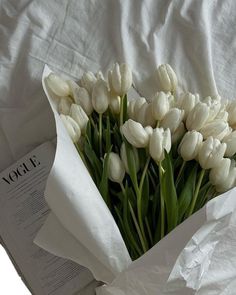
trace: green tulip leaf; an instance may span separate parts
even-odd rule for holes
[[[169,154],[165,152],[165,158],[162,162],[162,166],[164,169],[164,173],[162,174],[161,181],[161,187],[162,195],[164,199],[166,209],[167,217],[168,232],[169,232],[176,227],[178,220],[178,202],[174,179],[173,171],[172,162],[171,158]]]
[[[197,174],[198,168],[198,164],[195,164],[189,175],[181,192],[180,195],[178,202],[179,203],[178,207],[179,209],[179,214],[178,219],[179,217],[179,224],[182,220],[182,219],[190,205],[195,189]]]

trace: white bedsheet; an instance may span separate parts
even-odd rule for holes
[[[137,87],[142,94],[148,97],[156,90],[156,82],[153,75],[156,65],[167,62],[171,64],[179,76],[180,84],[186,89],[206,95],[218,93],[226,98],[233,98],[236,87],[236,65],[235,61],[236,51],[236,36],[235,32],[236,18],[236,1],[223,0],[201,1],[187,0],[183,1],[139,0],[105,0],[101,1],[95,0],[0,0],[0,141],[0,170],[2,170],[33,147],[49,138],[53,137],[55,133],[54,124],[48,103],[43,93],[40,80],[45,62],[54,70],[77,78],[81,76],[82,72],[89,69],[95,71],[101,69],[105,71],[111,66],[114,61],[127,62],[131,65],[134,71],[134,79]]]

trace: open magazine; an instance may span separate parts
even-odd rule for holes
[[[98,285],[89,270],[72,261],[55,256],[37,246],[32,242],[35,236],[45,221],[50,211],[45,201],[44,194],[45,187],[48,175],[51,168],[55,152],[55,146],[50,142],[46,142],[29,153],[5,170],[0,175],[0,241],[7,251],[19,274],[31,292],[37,295],[68,295],[77,294],[88,295],[95,294],[94,288]]]

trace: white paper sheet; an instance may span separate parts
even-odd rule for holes
[[[69,137],[55,108],[56,106],[57,98],[46,86],[45,79],[51,71],[46,65],[42,77],[43,87],[53,109],[56,121],[57,137],[57,146],[55,158],[47,183],[45,194],[46,201],[58,220],[57,221],[52,214],[35,240],[36,243],[55,254],[62,253],[63,257],[70,258],[75,261],[90,269],[96,279],[108,283],[112,281],[118,273],[127,268],[131,261],[129,254],[118,228],[108,208],[102,198],[97,188],[78,154],[77,150]],[[54,226],[61,232],[54,237],[58,240],[48,239]],[[61,243],[57,243],[64,239],[63,250],[61,248]],[[60,230],[60,223],[65,228]]]
[[[130,265],[128,269],[122,273],[108,286],[98,288],[97,295],[111,295],[115,294],[124,295],[215,295],[221,294],[226,295],[234,295],[236,283],[236,256],[235,252],[236,240],[236,188],[211,201],[202,209],[178,227],[140,259]]]
[[[50,142],[46,142],[35,149],[5,170],[0,175],[0,237],[7,249],[25,282],[33,294],[62,295],[66,294],[71,295],[85,288],[95,281],[91,273],[85,268],[71,261],[59,258],[41,249],[33,243],[33,238],[44,223],[46,218],[49,213],[49,209],[45,201],[43,194],[47,177],[52,165],[52,161],[51,157],[55,155],[55,148]]]

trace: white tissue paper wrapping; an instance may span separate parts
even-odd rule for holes
[[[58,114],[54,103],[50,93],[45,84],[45,78],[50,72],[49,68],[45,67],[42,80],[44,89],[53,109],[56,122],[57,136],[57,148],[54,163],[48,178],[45,193],[45,197],[48,204],[53,213],[48,218],[45,224],[35,239],[35,243],[49,251],[65,258],[69,258],[90,269],[96,279],[105,282],[111,282],[119,272],[126,268],[131,262],[129,254],[116,224],[108,208],[102,198],[96,186],[79,156],[77,151],[67,133]]]
[[[155,246],[139,259],[131,263],[130,258],[119,231],[111,215],[92,180],[77,153],[61,122],[56,110],[55,99],[45,85],[45,78],[51,71],[46,65],[43,75],[43,86],[54,111],[57,129],[57,149],[54,163],[48,179],[45,195],[52,212],[34,241],[45,249],[57,255],[71,259],[89,268],[97,279],[108,284],[97,289],[97,295],[125,294],[134,295],[180,295],[205,294],[209,295],[224,294],[235,294],[236,280],[236,188],[211,201],[203,208],[179,226]]]

